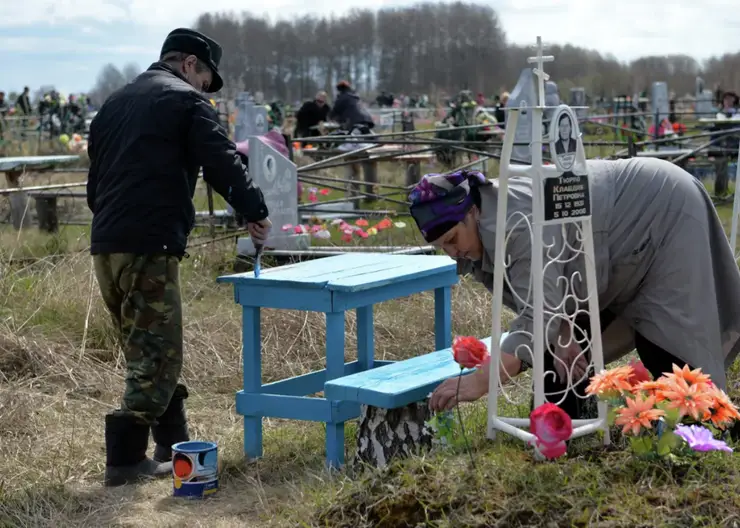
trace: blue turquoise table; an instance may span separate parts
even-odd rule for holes
[[[262,457],[262,417],[272,417],[322,422],[326,424],[326,453],[328,465],[338,467],[344,463],[344,422],[359,417],[359,404],[355,402],[336,401],[306,396],[324,391],[324,382],[390,363],[374,359],[373,304],[429,290],[435,290],[435,322],[436,350],[451,346],[451,287],[459,282],[455,262],[446,256],[430,256],[367,254],[347,254],[263,270],[257,279],[252,272],[218,277],[217,282],[234,284],[235,302],[243,306],[243,389],[236,394],[236,411],[244,417],[244,451],[248,458]],[[326,369],[263,385],[261,377],[260,308],[266,308],[324,312],[326,317]],[[345,311],[357,310],[357,361],[345,363]]]

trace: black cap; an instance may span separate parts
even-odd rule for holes
[[[178,28],[169,33],[164,42],[160,53],[160,57],[164,56],[166,53],[176,51],[191,54],[206,63],[212,71],[213,75],[213,81],[209,86],[208,93],[213,93],[219,91],[223,86],[223,81],[219,73],[218,69],[222,54],[222,47],[216,41],[197,31],[186,28]]]

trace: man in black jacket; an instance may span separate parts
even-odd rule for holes
[[[179,381],[183,357],[181,301],[179,287],[179,262],[185,254],[188,236],[194,224],[195,212],[192,202],[200,166],[207,182],[245,217],[250,235],[257,243],[265,240],[271,226],[262,192],[252,181],[208,98],[202,94],[216,92],[224,85],[217,69],[223,52],[219,44],[206,36],[188,29],[176,29],[167,36],[157,63],[107,99],[91,123],[88,147],[90,166],[87,187],[88,205],[93,213],[91,251],[102,296],[120,332],[127,365],[125,388],[120,408],[105,415],[106,460],[105,485],[114,486],[149,477],[168,476],[171,472],[171,445],[189,439],[183,400],[187,397],[187,389]],[[156,445],[153,461],[146,456],[150,429]]]
[[[296,123],[295,136],[301,138],[316,136],[321,136],[321,130],[311,128],[327,120],[330,108],[326,101],[328,95],[323,91],[319,91],[313,101],[306,101],[300,108],[296,114]]]

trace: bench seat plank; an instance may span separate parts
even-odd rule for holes
[[[352,401],[367,405],[389,409],[399,408],[414,402],[423,400],[445,379],[456,376],[460,373],[460,367],[454,360],[451,347],[427,354],[347,376],[326,382],[324,386],[325,397],[330,400]],[[490,348],[490,337],[481,340]],[[473,369],[467,369],[464,374],[472,373]],[[507,335],[503,333],[502,340]]]

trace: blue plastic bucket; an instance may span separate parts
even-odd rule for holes
[[[218,463],[217,444],[212,442],[196,441],[179,442],[172,446],[173,492],[175,497],[203,498],[213,494],[218,490]]]

